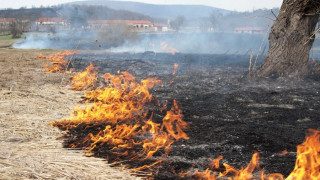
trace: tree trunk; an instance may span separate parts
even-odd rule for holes
[[[307,67],[309,59],[309,53],[314,41],[315,35],[314,31],[319,18],[320,4],[320,0],[284,0],[279,13],[269,35],[269,50],[262,66],[258,71],[258,76],[287,76],[292,74],[295,75],[303,75],[307,73]]]

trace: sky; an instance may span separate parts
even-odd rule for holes
[[[251,11],[256,9],[267,8],[269,9],[275,7],[280,7],[283,1],[284,0],[122,0],[125,1],[131,1],[142,2],[152,4],[195,4],[206,5],[210,6],[229,10],[244,11]],[[22,7],[28,7],[26,8],[45,6],[49,6],[56,5],[64,3],[78,1],[82,1],[80,0],[26,0],[1,0],[0,9],[12,8],[15,9]]]

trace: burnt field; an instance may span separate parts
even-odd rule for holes
[[[307,128],[320,129],[319,119],[320,115],[318,110],[320,106],[319,82],[311,79],[303,80],[281,78],[277,79],[258,79],[254,78],[248,79],[245,74],[248,69],[250,56],[244,55],[225,55],[185,54],[178,53],[174,55],[163,53],[144,52],[135,54],[125,53],[95,54],[80,54],[74,55],[71,65],[76,71],[80,71],[89,65],[89,62],[93,62],[101,75],[107,73],[116,74],[118,70],[131,72],[139,81],[153,75],[164,81],[152,89],[152,94],[155,100],[161,102],[168,101],[168,107],[173,106],[172,101],[176,99],[184,115],[183,120],[188,123],[189,128],[184,132],[191,138],[187,140],[180,140],[172,144],[170,153],[164,162],[147,170],[154,172],[153,179],[179,179],[179,172],[196,171],[194,170],[204,171],[210,164],[210,160],[222,155],[223,159],[217,172],[225,171],[222,163],[226,163],[239,169],[249,163],[254,151],[260,152],[261,159],[260,166],[268,173],[282,173],[285,177],[293,170],[296,157],[296,146],[302,143],[305,137]],[[67,132],[64,146],[69,147],[87,134],[88,131],[98,131],[97,127],[79,126]],[[101,148],[93,152],[96,156],[109,159],[111,163],[120,160],[112,158],[108,152],[108,148]],[[149,104],[149,108],[157,122],[163,114],[159,109]],[[138,162],[128,162],[124,160],[119,163],[126,164],[131,168],[139,167],[145,164]],[[148,164],[153,162],[163,153],[157,152]],[[175,62],[179,65],[175,75],[172,74]],[[284,150],[289,151],[285,155],[281,154]]]

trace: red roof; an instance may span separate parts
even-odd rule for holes
[[[168,25],[164,24],[154,24],[155,27],[166,27]]]
[[[11,22],[15,21],[15,18],[0,18],[0,22]]]
[[[87,22],[90,24],[115,24],[119,23],[132,24],[152,24],[152,22],[147,20],[92,20]]]
[[[36,21],[41,22],[63,22],[64,21],[63,18],[40,18]]]
[[[127,22],[126,20],[127,24],[152,24],[151,21],[145,20],[127,20]]]

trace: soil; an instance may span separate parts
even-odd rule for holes
[[[111,167],[102,158],[86,157],[83,151],[79,150],[71,150],[63,148],[61,138],[65,133],[60,131],[47,123],[63,118],[68,115],[72,110],[75,103],[80,100],[81,92],[76,92],[68,90],[65,80],[68,80],[68,74],[54,73],[46,73],[41,71],[46,61],[36,59],[36,55],[43,54],[51,55],[59,51],[43,50],[23,50],[0,48],[0,123],[0,145],[2,149],[0,152],[0,179],[141,179],[131,175],[129,170],[122,167]]]
[[[167,162],[149,171],[160,171],[153,177],[157,179],[179,179],[176,172],[183,171],[205,170],[209,165],[209,160],[224,155],[222,162],[240,168],[247,165],[255,151],[260,152],[261,160],[260,166],[268,173],[280,173],[286,176],[293,170],[296,152],[296,146],[302,143],[309,128],[320,130],[319,116],[320,114],[318,110],[320,106],[319,81],[312,79],[299,79],[289,78],[267,79],[246,78],[249,65],[249,56],[229,55],[189,54],[155,54],[150,52],[136,54],[122,53],[92,54],[80,54],[74,57],[73,67],[78,70],[83,69],[92,61],[99,69],[100,73],[116,73],[117,70],[128,71],[139,79],[148,78],[147,74],[157,75],[164,82],[152,89],[152,94],[161,101],[169,100],[168,110],[172,104],[173,99],[177,100],[184,115],[184,119],[190,127],[186,132],[190,138],[189,140],[181,140],[174,143]],[[80,128],[68,133],[71,136],[80,136],[83,132]],[[180,65],[175,76],[172,75],[173,67],[176,62]],[[154,109],[155,117],[164,115]],[[72,143],[66,138],[65,147]],[[283,150],[290,152],[285,155],[280,155]],[[104,156],[100,149],[98,157]],[[130,163],[133,167],[141,165]],[[173,84],[169,83],[174,80]]]

